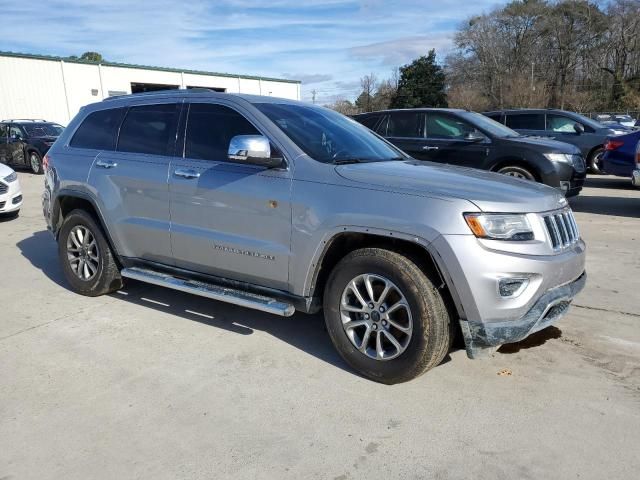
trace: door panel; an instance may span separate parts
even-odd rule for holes
[[[227,106],[212,104],[192,104],[189,108],[185,138],[185,157],[172,159],[169,179],[172,250],[176,266],[204,273],[283,289],[287,289],[291,226],[291,178],[289,170],[278,170],[226,161],[229,140],[236,135],[261,133],[240,114]]]
[[[170,232],[168,175],[171,158],[169,152],[174,152],[176,128],[179,106],[173,102],[155,105],[135,106],[128,109],[121,126],[116,151],[101,151],[95,159],[89,175],[89,184],[100,193],[101,208],[110,224],[109,228],[119,245],[119,253],[124,256],[172,264]]]

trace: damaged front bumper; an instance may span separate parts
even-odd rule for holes
[[[568,312],[571,301],[584,287],[586,282],[586,272],[583,272],[579,278],[567,284],[550,289],[544,294],[540,298],[524,316],[516,320],[495,322],[478,322],[462,320],[460,322],[465,340],[467,355],[471,358],[478,358],[485,352],[506,343],[514,343],[522,340],[531,334],[541,330],[553,324],[561,318]]]

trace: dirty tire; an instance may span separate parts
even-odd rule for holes
[[[91,214],[81,209],[77,209],[70,212],[64,219],[58,238],[58,253],[64,274],[73,291],[80,294],[93,297],[109,293],[120,289],[123,285],[119,270],[110,247],[101,228]],[[74,272],[68,259],[67,242],[72,231],[76,226],[82,226],[92,234],[97,244],[98,257],[97,270],[94,276],[87,280],[83,280]]]
[[[500,168],[497,172],[505,175],[528,180],[532,181],[536,181],[534,174],[527,169],[523,167],[516,165],[508,165]]]
[[[454,330],[446,307],[440,294],[426,275],[414,262],[399,253],[379,248],[364,248],[352,252],[343,258],[334,268],[325,287],[323,303],[326,326],[334,345],[344,360],[361,375],[380,383],[393,384],[409,381],[436,366],[442,361],[448,352]],[[384,361],[371,358],[360,352],[351,341],[343,328],[340,310],[340,305],[343,292],[349,282],[359,275],[366,273],[386,277],[399,288],[410,306],[413,325],[413,330],[405,351],[395,358]]]
[[[43,174],[44,172],[41,156],[37,152],[33,151],[28,151],[28,165],[31,170],[34,174]]]
[[[603,147],[599,147],[589,154],[588,161],[587,160],[589,171],[594,174],[603,174],[601,162],[604,151]]]

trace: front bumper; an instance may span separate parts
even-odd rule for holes
[[[553,324],[559,320],[568,312],[571,301],[584,287],[586,282],[586,271],[579,278],[568,284],[551,289],[541,296],[531,309],[522,317],[512,321],[487,323],[463,321],[461,322],[467,353],[470,358],[476,358],[481,350],[509,343],[513,343],[523,340],[531,334],[541,330]]]
[[[0,194],[0,214],[11,213],[20,210],[23,203],[23,199],[19,179],[10,183],[4,183],[8,186],[6,193]]]
[[[640,169],[634,169],[632,172],[632,185],[636,187],[640,187]]]
[[[525,252],[533,246],[524,246],[517,252],[496,250],[495,243],[484,242],[471,235],[445,235],[437,238],[432,244],[441,270],[449,287],[457,307],[469,357],[474,358],[481,349],[521,340],[531,333],[545,327],[558,320],[564,315],[571,300],[583,288],[585,276],[585,245],[582,239],[564,250],[551,254],[531,254]],[[499,289],[500,280],[505,278],[528,278],[527,285],[517,294],[510,297],[503,296]]]

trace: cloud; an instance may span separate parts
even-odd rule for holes
[[[280,76],[285,78],[297,80],[301,81],[303,85],[309,85],[317,83],[325,82],[330,80],[334,77],[330,74],[310,73],[305,73],[293,74],[285,73]]]
[[[399,38],[387,41],[374,43],[350,48],[349,51],[352,56],[360,60],[379,60],[382,64],[390,66],[395,66],[407,63],[420,56],[427,54],[430,49],[436,49],[436,51],[442,52],[451,48],[451,40],[454,32],[450,31],[439,35],[437,37],[427,36],[414,36]]]

